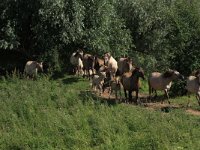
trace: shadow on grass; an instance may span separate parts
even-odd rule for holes
[[[63,84],[71,84],[77,82],[81,81],[80,80],[80,78],[78,77],[68,77],[62,80]]]
[[[64,72],[55,72],[51,77],[50,79],[53,80],[59,80],[64,84],[71,84],[77,82],[78,82],[82,79],[81,78],[74,75],[70,75]]]
[[[80,96],[82,101],[83,101],[83,105],[84,104],[90,101],[91,99],[94,100],[95,103],[100,104],[104,104],[110,106],[116,105],[117,103],[115,99],[111,99],[109,100],[106,98],[101,97],[96,95],[97,94],[91,91],[81,91],[79,95]]]
[[[118,102],[115,98],[111,97],[109,100],[107,96],[102,96],[96,95],[98,94],[92,91],[88,90],[89,91],[81,91],[79,96],[80,96],[83,102],[83,103],[87,103],[86,102],[91,100],[91,99],[99,103],[99,102],[102,103],[110,105],[116,105],[118,103],[125,103],[125,98],[123,98],[123,93],[122,96],[121,102]],[[153,99],[150,101],[148,96],[144,95],[140,95],[142,96],[139,96],[141,104],[142,103],[146,103],[146,104],[150,103],[154,103],[167,101],[167,97],[166,99],[165,97],[161,95],[162,96],[157,96],[156,99]],[[136,105],[133,103],[128,103],[128,104],[132,105]],[[133,99],[135,99],[135,96],[133,96]]]
[[[159,95],[157,96],[152,96],[151,99],[148,95],[147,99],[149,100],[149,102],[157,103],[155,102],[163,102],[167,101],[167,97],[164,95]]]
[[[167,98],[165,96],[161,95],[157,96],[158,97],[154,100],[150,102],[148,102],[146,101],[148,97],[143,95],[144,96],[140,96],[140,101],[142,102],[141,106],[140,103],[138,106],[146,107],[147,108],[151,108],[155,110],[155,111],[159,111],[165,113],[169,113],[173,111],[174,110],[180,109],[184,110],[189,109],[183,105],[178,105],[168,104],[168,102],[166,102]],[[85,104],[89,103],[90,101],[94,101],[96,105],[102,104],[110,106],[114,106],[118,104],[118,103],[115,98],[108,99],[107,97],[102,97],[97,95],[95,92],[91,91],[87,90],[89,91],[81,91],[79,95],[81,97],[81,101]],[[163,99],[165,101],[162,105],[162,103],[156,103],[158,102],[162,102]],[[191,109],[195,111],[200,111],[197,108],[195,109]],[[123,100],[125,99],[122,99],[123,102],[119,102],[121,103],[125,103],[124,102]],[[136,105],[134,104],[127,104],[130,105]],[[134,96],[133,98],[135,98]]]
[[[172,104],[172,100],[170,98],[169,102],[170,100],[170,104],[169,104],[167,99],[165,95],[159,95],[155,97],[152,96],[150,100],[150,97],[146,95],[141,95],[140,97],[140,101],[142,105],[143,106],[147,108],[153,109],[157,111],[162,111],[160,112],[168,113],[172,111],[173,110],[177,109],[181,109],[185,108],[185,106],[181,104],[177,105],[176,104]]]
[[[57,72],[53,73],[53,75],[51,77],[52,80],[56,80],[62,78],[64,78],[66,74],[65,72]]]

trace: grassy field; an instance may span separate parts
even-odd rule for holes
[[[58,149],[87,150],[91,149],[120,150],[150,150],[156,149],[164,150],[195,149],[200,149],[200,117],[192,115],[186,113],[184,108],[176,109],[172,109],[168,114],[159,110],[154,110],[139,106],[124,104],[120,104],[104,102],[99,98],[96,97],[89,91],[90,87],[88,81],[81,78],[66,76],[55,80],[45,77],[41,77],[34,81],[23,79],[13,78],[7,79],[1,78],[0,83],[0,149],[24,150],[29,149],[43,149],[50,150]],[[174,104],[186,104],[188,97],[180,97],[170,100]],[[194,109],[199,109],[195,100],[193,100],[190,106]],[[146,87],[141,91],[146,92]]]

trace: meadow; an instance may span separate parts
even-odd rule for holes
[[[185,108],[171,109],[168,113],[164,112],[159,109],[150,109],[143,106],[137,106],[128,104],[105,101],[101,98],[96,97],[90,90],[91,88],[88,80],[68,75],[58,78],[51,78],[47,76],[42,76],[35,80],[21,79],[17,77],[1,78],[0,81],[0,149],[5,150],[16,150],[41,149],[52,150],[56,149],[85,150],[93,149],[118,150],[166,150],[186,149],[195,150],[200,148],[200,117],[187,113]],[[188,97],[184,96],[170,99],[173,104],[179,104],[186,105]],[[192,97],[191,108],[196,110],[200,109],[193,95]],[[140,91],[147,92],[146,83]]]

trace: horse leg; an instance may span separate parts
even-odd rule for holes
[[[78,75],[78,66],[76,66],[75,69],[75,75]]]
[[[122,100],[122,95],[121,90],[119,91],[120,99],[119,101],[121,102]]]
[[[127,102],[127,93],[125,89],[124,90],[125,98],[125,102]]]
[[[92,69],[92,78],[95,74],[95,69]]]
[[[111,80],[114,80],[115,76],[114,72],[112,70],[110,73],[111,76]]]
[[[151,103],[151,95],[153,90],[152,89],[151,84],[150,86],[150,81],[148,79],[149,91],[149,100]]]
[[[82,69],[83,68],[79,67],[79,76],[83,75],[82,74]]]
[[[118,99],[117,90],[115,90],[115,97],[117,101]]]
[[[102,88],[104,94],[105,91],[105,82],[104,81]]]
[[[187,92],[188,100],[186,108],[188,108],[190,103],[190,93]]]
[[[112,93],[112,89],[110,87],[108,91],[109,93],[109,100]]]
[[[200,92],[198,92],[196,96],[199,106],[200,106]]]
[[[91,78],[92,78],[94,74],[94,70],[93,69],[89,69],[89,80],[91,80]],[[91,70],[92,71],[90,71],[90,70]],[[91,72],[91,75],[90,73]]]
[[[150,86],[149,91],[149,102],[151,102],[152,98],[152,94],[153,90]]]
[[[155,94],[154,97],[155,100],[157,97],[157,91],[156,90],[152,88],[152,92],[153,90]]]
[[[137,88],[136,93],[136,98],[135,102],[137,105],[138,101],[138,94],[139,90]]]
[[[101,97],[102,93],[102,85],[99,85],[99,94]]]
[[[90,80],[90,71],[91,70],[87,69],[87,72],[89,80]]]
[[[92,90],[96,91],[96,85],[92,83]]]
[[[80,75],[80,66],[78,66],[78,78]]]
[[[132,100],[132,91],[129,91],[129,101],[131,104]]]
[[[168,100],[169,105],[170,104],[168,92],[168,90],[166,89],[164,90]],[[163,99],[162,102],[163,104]]]
[[[85,78],[85,76],[86,72],[84,71],[86,71],[84,67],[83,69],[83,78]]]

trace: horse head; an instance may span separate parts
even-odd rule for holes
[[[144,74],[143,68],[142,70],[140,67],[137,67],[133,70],[132,75],[133,76],[135,76],[139,78],[140,77],[144,80],[145,79]]]

